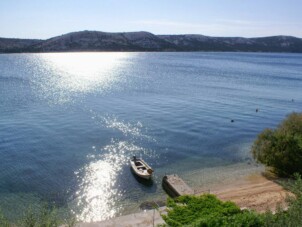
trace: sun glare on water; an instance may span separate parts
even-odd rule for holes
[[[120,212],[121,206],[119,204],[124,192],[118,189],[117,178],[122,170],[122,168],[128,161],[129,154],[142,151],[143,149],[131,143],[124,141],[112,141],[112,144],[105,146],[103,149],[104,154],[99,157],[92,156],[93,161],[86,165],[82,169],[75,173],[79,178],[79,188],[76,193],[75,204],[77,211],[74,211],[78,220],[86,222],[92,222],[104,220],[115,216]]]
[[[36,73],[36,76],[34,82],[43,98],[56,98],[55,102],[61,103],[63,102],[70,101],[72,95],[84,94],[98,90],[98,92],[105,92],[116,82],[120,80],[120,71],[125,64],[127,58],[130,53],[49,53],[47,54],[37,54],[40,67]]]

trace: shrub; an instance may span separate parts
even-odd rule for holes
[[[208,194],[200,196],[182,196],[174,200],[168,199],[167,205],[169,209],[168,214],[163,216],[166,223],[170,226],[260,226],[263,222],[262,215],[256,213],[251,211],[242,211],[237,205],[230,201],[224,202],[216,198],[216,196]]]
[[[268,166],[272,167],[277,174],[282,176],[291,175],[296,172],[302,174],[302,114],[292,113],[274,130],[270,129],[266,129],[261,133],[258,136],[252,147],[252,153],[255,159],[259,162]]]

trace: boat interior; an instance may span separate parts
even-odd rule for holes
[[[135,166],[136,166],[138,170],[146,170],[147,168],[139,161],[135,161]]]

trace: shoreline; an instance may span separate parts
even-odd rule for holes
[[[255,172],[229,181],[229,179],[209,188],[210,194],[214,194],[220,199],[224,201],[230,201],[234,202],[242,209],[250,209],[262,213],[266,212],[269,208],[274,213],[279,205],[285,210],[287,207],[285,200],[290,193],[281,186],[275,182],[278,178],[269,178],[264,176],[265,172]],[[124,215],[107,220],[89,223],[79,223],[77,227],[90,227],[105,226],[109,227],[117,226],[153,226],[153,223],[162,224],[163,221],[158,210],[144,210],[140,212]],[[195,195],[200,195],[207,192],[200,187],[195,189]],[[165,212],[165,207],[160,207],[161,212]],[[122,221],[122,225],[119,222]]]
[[[174,173],[178,175],[194,190],[194,194],[197,194],[215,191],[222,186],[224,188],[228,185],[230,186],[242,181],[247,177],[251,175],[260,175],[264,171],[264,167],[260,165],[253,163],[242,162],[240,163],[231,164],[223,166],[219,166],[197,169],[185,173],[177,172],[176,169],[172,168],[169,174],[173,174]],[[146,194],[141,198],[136,201],[124,201],[123,204],[124,209],[120,212],[114,217],[118,217],[135,213],[138,213],[144,210],[142,207],[146,204],[152,204],[154,201],[162,203],[166,203],[165,202],[168,196],[161,188],[161,180],[156,183],[160,187],[156,193]],[[160,176],[160,180],[164,175]]]

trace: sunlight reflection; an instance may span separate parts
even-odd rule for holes
[[[92,115],[92,119],[102,126],[104,126],[104,125],[108,128],[109,128],[120,131],[121,132],[126,136],[148,139],[150,141],[156,142],[157,141],[153,138],[147,135],[146,131],[147,129],[148,128],[144,127],[140,121],[129,123],[131,122],[126,122],[122,120],[115,116],[109,115],[104,116],[92,110],[89,111]]]
[[[110,89],[113,84],[120,79],[118,75],[122,65],[124,65],[129,54],[127,53],[51,53],[47,54],[41,54],[37,55],[40,62],[39,66],[41,67],[37,73],[35,81],[44,97],[56,96],[61,102],[68,101],[73,93],[74,94],[85,93],[95,91],[96,89],[100,92]]]
[[[105,147],[102,149],[108,153],[101,155],[100,160],[94,160],[77,173],[78,177],[82,171],[83,175],[80,181],[79,189],[76,193],[77,199],[77,206],[81,208],[81,210],[77,216],[77,219],[83,221],[88,222],[104,220],[116,216],[122,207],[118,204],[123,195],[122,191],[118,190],[117,178],[121,173],[123,166],[127,164],[128,160],[131,155],[141,151],[142,148],[130,143],[123,141],[112,141],[112,144]]]

